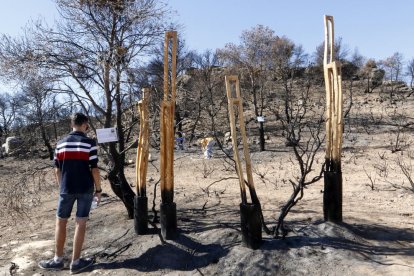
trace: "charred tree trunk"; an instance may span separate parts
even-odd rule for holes
[[[260,151],[265,151],[265,139],[264,135],[265,137],[264,130],[264,124],[263,122],[259,122],[259,131],[260,141],[259,139],[260,145]]]
[[[202,112],[201,103],[201,99],[199,99],[198,104],[198,109],[197,116],[192,127],[190,131],[189,143],[191,143],[193,140],[195,136],[195,131],[197,127],[201,117],[201,110]]]
[[[300,187],[303,186],[303,183],[300,183],[295,186],[294,187],[293,192],[290,197],[286,204],[285,204],[281,210],[276,227],[274,228],[273,235],[274,237],[278,237],[281,233],[283,238],[284,237],[285,237],[287,233],[287,231],[284,226],[284,221],[289,212],[290,212],[291,208],[295,206],[298,201],[302,198],[302,194],[299,198],[297,198],[300,192],[304,193],[303,192],[303,189]]]
[[[122,104],[121,95],[120,80],[121,74],[120,64],[117,65],[117,76],[115,92],[116,116],[116,120],[118,139],[119,139],[118,146],[118,152],[113,142],[110,147],[110,152],[113,159],[114,166],[108,176],[108,178],[111,184],[111,187],[115,194],[121,199],[125,206],[127,210],[129,219],[134,219],[134,202],[135,194],[131,188],[125,176],[124,171],[125,157],[124,148],[125,150],[124,128],[122,122]]]
[[[43,121],[42,119],[39,123],[39,125],[41,132],[41,136],[45,146],[46,146],[49,154],[49,159],[52,160],[53,160],[54,156],[54,150],[50,143],[50,141],[43,123]]]
[[[54,118],[53,123],[53,127],[55,139],[56,141],[58,139],[57,128],[56,124],[56,120]]]
[[[371,93],[372,92],[370,88],[370,84],[371,80],[369,76],[367,78],[367,84],[366,93]]]
[[[257,90],[255,84],[255,82],[252,77],[251,84],[253,88],[252,90],[253,98],[254,111],[255,111],[256,118],[257,120],[259,116],[262,116],[262,112],[259,109],[258,101],[257,96]],[[264,130],[264,124],[263,122],[259,122],[259,137],[260,151],[265,151],[265,147]]]
[[[120,81],[121,73],[120,68],[121,64],[118,64],[116,68],[116,83],[115,92],[116,118],[117,132],[119,141],[117,150],[116,143],[109,143],[109,155],[111,164],[111,168],[108,174],[108,178],[112,190],[115,194],[123,203],[127,211],[129,219],[133,219],[134,215],[134,200],[135,194],[126,179],[124,172],[125,154],[123,151],[125,147],[124,136],[124,131],[122,123],[122,107]],[[111,67],[109,62],[106,62],[104,66],[104,87],[106,103],[104,127],[109,128],[113,122],[113,104],[110,83],[110,75]],[[109,57],[110,60],[113,57]]]
[[[124,171],[124,167],[120,160],[113,160],[113,166],[108,175],[108,179],[110,183],[112,191],[115,193],[118,198],[120,198],[128,212],[128,216],[131,220],[134,216],[134,199],[135,195],[127,181],[125,177]],[[111,152],[116,152],[114,143],[110,144]],[[113,153],[112,155],[118,155],[117,153]]]
[[[178,132],[182,132],[182,120],[183,120],[181,116],[179,107],[177,104],[175,107],[175,120],[177,123],[176,127]]]
[[[44,128],[45,127],[41,127],[41,135],[44,142],[44,144],[47,148],[49,155],[49,159],[52,160],[53,160],[54,156],[54,151],[47,136],[46,132]]]

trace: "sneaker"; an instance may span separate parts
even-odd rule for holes
[[[75,265],[71,264],[70,267],[70,273],[72,274],[76,274],[82,271],[90,266],[94,263],[94,260],[92,259],[86,259],[80,258],[78,264]]]
[[[56,271],[57,270],[62,270],[64,267],[64,263],[63,261],[59,262],[56,262],[53,258],[49,260],[43,260],[38,263],[38,266],[43,269],[48,270],[52,270]]]

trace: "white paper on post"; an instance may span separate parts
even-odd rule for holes
[[[104,128],[102,129],[96,129],[97,136],[98,142],[99,143],[117,142],[118,140],[118,138],[116,128]]]
[[[265,120],[264,116],[258,116],[257,119],[258,122],[265,122]]]

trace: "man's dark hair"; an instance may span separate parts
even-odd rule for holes
[[[71,116],[71,121],[72,125],[77,126],[81,126],[85,123],[88,123],[89,120],[87,116],[82,113],[76,113]]]

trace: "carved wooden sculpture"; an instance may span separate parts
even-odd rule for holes
[[[254,186],[251,161],[247,141],[243,111],[242,99],[240,93],[239,80],[237,76],[226,76],[225,79],[228,102],[233,149],[236,166],[236,170],[238,175],[241,194],[241,202],[240,206],[241,216],[242,240],[245,245],[254,249],[259,248],[262,240],[261,223],[261,207]],[[247,178],[247,182],[245,182],[242,163],[239,154],[239,150],[237,141],[236,110],[243,149]],[[246,186],[248,187],[252,203],[247,202]]]
[[[176,205],[173,201],[174,191],[174,173],[173,169],[174,163],[174,144],[175,140],[174,129],[174,118],[176,94],[176,63],[177,41],[177,31],[171,31],[166,33],[164,47],[164,97],[161,106],[160,130],[161,130],[161,147],[160,152],[161,194],[162,201],[161,206],[161,230],[162,234],[165,239],[174,239],[176,235]],[[170,41],[172,43],[171,62],[170,66],[169,57]],[[171,66],[171,81],[170,83],[169,70]]]
[[[325,28],[325,38],[324,61],[323,61],[326,92],[326,99],[327,103],[326,110],[326,157],[324,181],[324,218],[329,221],[342,222],[342,179],[341,162],[342,144],[343,122],[343,103],[341,73],[341,65],[339,61],[335,61],[334,26],[333,16],[324,16]]]
[[[144,234],[148,232],[148,202],[146,194],[146,180],[148,164],[149,148],[149,137],[150,133],[149,126],[149,89],[145,87],[142,91],[142,99],[138,103],[138,109],[140,116],[140,125],[137,151],[136,166],[136,185],[137,189],[134,204],[134,214],[135,230],[137,234]]]

